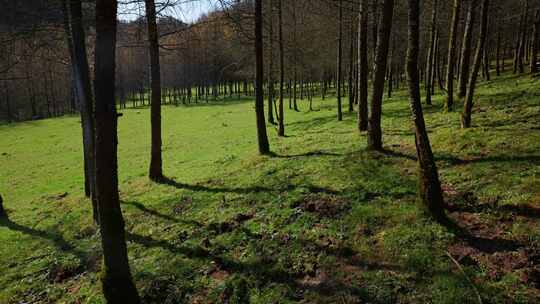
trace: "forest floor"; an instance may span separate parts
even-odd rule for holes
[[[385,153],[365,152],[365,135],[356,131],[356,114],[346,113],[343,123],[336,120],[335,98],[314,101],[315,111],[307,112],[307,101],[300,101],[301,112],[286,111],[286,138],[277,138],[275,128],[268,128],[274,157],[257,156],[253,104],[249,99],[194,106],[163,106],[164,171],[170,182],[155,185],[146,178],[149,157],[150,129],[148,109],[125,110],[119,126],[119,180],[133,276],[145,303],[247,303],[330,303],[540,303],[540,80],[508,75],[480,85],[479,98],[473,112],[473,129],[459,129],[459,109],[449,114],[441,112],[442,95],[437,95],[433,106],[425,108],[427,124],[451,216],[470,235],[460,236],[426,218],[416,201],[416,168],[414,143],[406,90],[401,90],[384,102],[383,123]],[[76,116],[0,126],[0,190],[10,217],[0,221],[0,303],[102,303],[99,280],[100,258],[100,236],[92,221],[90,204],[83,194],[80,121]]]

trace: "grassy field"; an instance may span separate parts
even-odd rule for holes
[[[443,95],[435,96],[434,106],[425,108],[426,119],[452,218],[473,235],[469,238],[458,237],[425,217],[416,202],[416,168],[414,142],[406,93],[403,89],[384,102],[383,128],[386,153],[365,152],[365,135],[356,131],[356,114],[347,113],[343,122],[337,122],[334,99],[314,100],[315,111],[307,112],[307,101],[300,102],[301,112],[286,111],[286,138],[277,138],[275,128],[268,128],[274,157],[257,156],[253,103],[247,99],[195,106],[163,107],[164,172],[172,181],[167,184],[154,184],[146,178],[150,149],[149,111],[145,109],[125,110],[119,126],[119,166],[121,198],[126,224],[132,273],[145,303],[346,303],[480,303],[479,297],[486,303],[539,303],[540,295],[540,81],[524,77],[505,76],[481,84],[473,116],[473,129],[460,130],[458,112],[447,114],[441,112]],[[76,116],[0,126],[0,190],[10,217],[0,221],[0,303],[102,303],[99,280],[100,256],[99,233],[91,221],[91,206],[82,191],[81,123]]]

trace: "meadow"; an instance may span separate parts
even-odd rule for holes
[[[300,112],[286,110],[286,138],[277,138],[275,127],[268,126],[273,156],[257,155],[254,106],[252,99],[229,99],[207,104],[163,106],[163,154],[166,183],[156,184],[146,178],[150,153],[150,112],[145,108],[123,110],[119,123],[119,187],[126,226],[130,261],[135,282],[145,303],[354,303],[539,303],[540,293],[540,80],[507,75],[480,84],[471,129],[462,130],[459,123],[460,107],[453,113],[442,112],[443,95],[438,91],[433,106],[424,106],[427,125],[451,217],[462,227],[471,232],[471,238],[463,238],[427,218],[417,202],[415,149],[407,93],[403,88],[384,101],[383,124],[384,153],[365,151],[366,137],[356,130],[356,114],[346,112],[343,123],[336,120],[335,98],[314,99],[314,111],[308,111],[308,100],[300,101]],[[99,281],[101,243],[98,230],[92,222],[90,202],[84,197],[80,119],[76,116],[0,125],[0,189],[9,218],[0,220],[0,303],[103,303]]]

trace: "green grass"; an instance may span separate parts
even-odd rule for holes
[[[249,300],[253,303],[459,303],[475,303],[477,289],[486,303],[535,303],[540,295],[529,267],[512,267],[506,271],[492,259],[540,248],[540,229],[537,218],[506,212],[503,206],[540,206],[540,109],[539,81],[524,77],[504,76],[480,85],[471,130],[459,129],[459,112],[442,113],[442,95],[435,96],[433,107],[425,107],[428,128],[448,200],[460,206],[491,209],[462,213],[495,231],[498,238],[520,242],[522,249],[496,251],[484,255],[489,262],[461,260],[462,273],[445,253],[461,241],[449,231],[427,219],[416,202],[416,169],[414,139],[405,89],[384,102],[383,120],[384,144],[390,153],[365,152],[365,135],[356,132],[356,114],[346,114],[343,122],[337,122],[334,98],[313,101],[316,111],[308,112],[307,101],[300,101],[301,112],[286,111],[286,138],[277,138],[275,128],[268,127],[274,157],[257,156],[253,103],[247,99],[195,106],[163,106],[163,154],[165,174],[176,182],[165,185],[154,184],[147,179],[150,133],[148,109],[125,110],[119,124],[119,177],[132,271],[140,293],[147,303],[242,303]],[[76,116],[0,126],[0,188],[10,220],[0,220],[0,303],[102,303],[99,280],[100,240],[92,221],[90,203],[83,196],[80,121]]]

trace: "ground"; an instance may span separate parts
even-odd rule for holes
[[[442,95],[436,95],[434,105],[424,109],[450,215],[467,234],[431,222],[416,201],[416,167],[413,134],[405,89],[384,101],[383,124],[385,154],[365,151],[366,136],[356,131],[356,114],[347,113],[343,122],[337,122],[334,98],[314,101],[315,111],[309,112],[307,101],[300,101],[301,112],[286,111],[286,138],[278,138],[274,127],[268,127],[273,157],[257,156],[253,104],[252,99],[228,100],[207,105],[163,106],[164,172],[170,180],[162,185],[150,182],[146,176],[149,157],[150,130],[148,109],[125,110],[119,126],[119,180],[132,272],[144,303],[358,303],[538,303],[540,299],[540,102],[539,80],[508,75],[481,84],[473,116],[473,128],[463,131],[459,126],[459,113],[442,113]],[[76,116],[0,126],[0,189],[10,218],[0,220],[0,303],[103,303],[99,285],[100,251],[99,233],[91,220],[91,206],[83,194],[80,120]]]

